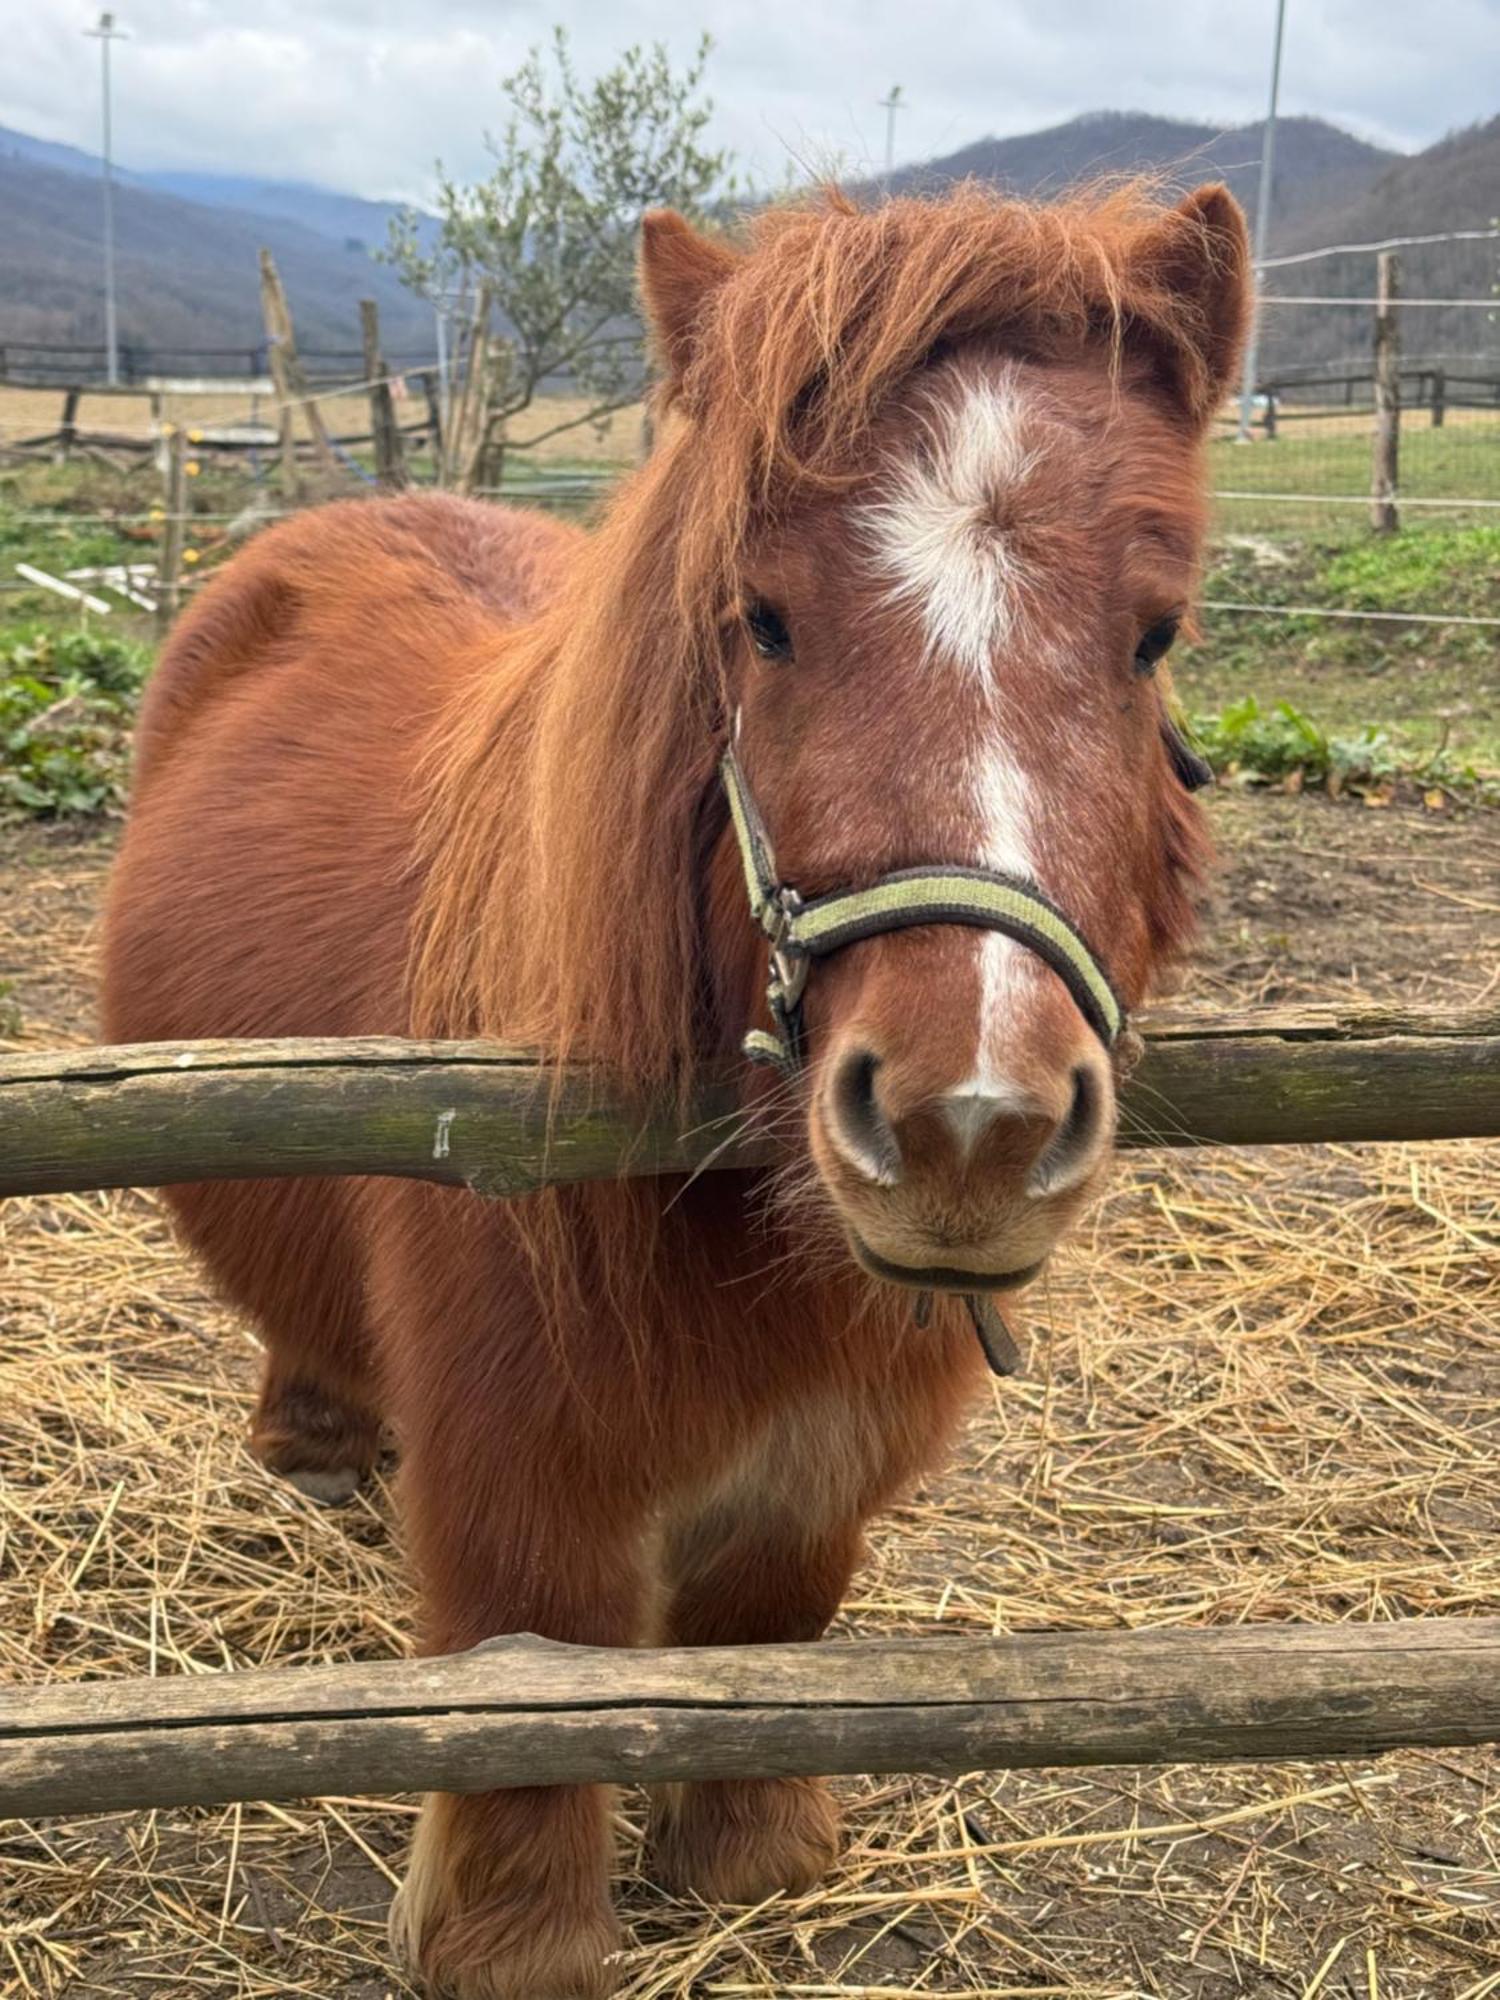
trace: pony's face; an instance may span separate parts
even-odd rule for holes
[[[1223,190],[1207,190],[1111,249],[1116,342],[1083,332],[1051,339],[1046,258],[1032,257],[1027,281],[1044,304],[1021,334],[1001,328],[1011,283],[997,286],[996,327],[983,325],[984,268],[961,239],[931,282],[977,295],[981,324],[913,353],[873,411],[856,457],[760,497],[740,555],[726,661],[727,726],[774,847],[778,877],[808,898],[921,866],[966,865],[1026,879],[1067,915],[1130,1008],[1191,930],[1191,879],[1203,840],[1164,739],[1165,704],[1157,670],[1190,606],[1203,528],[1202,435],[1235,361],[1245,311],[1247,263],[1242,218]],[[857,1260],[877,1276],[922,1288],[1001,1289],[1035,1270],[1103,1177],[1115,1126],[1115,1065],[1059,975],[1018,941],[996,932],[937,923],[869,937],[813,965],[805,994],[805,1141],[817,1178]],[[701,424],[693,449],[712,452],[714,410],[729,425],[761,377],[737,360],[736,329],[767,354],[792,320],[829,381],[901,323],[900,265],[883,265],[877,215],[859,279],[844,296],[831,262],[803,299],[793,270],[757,295],[753,270],[668,223],[648,242],[643,275],[661,346]],[[1157,329],[1177,315],[1172,356],[1135,331],[1154,312]],[[923,217],[901,210],[892,228],[920,244]],[[1064,282],[1057,310],[1078,311]]]
[[[808,896],[924,864],[970,864],[1037,884],[1085,935],[1127,1002],[1140,999],[1179,904],[1184,809],[1162,736],[1163,702],[1155,676],[1192,596],[1199,527],[1193,446],[1161,399],[1088,366],[1051,366],[972,348],[938,363],[907,387],[878,429],[867,474],[798,510],[747,559],[731,680],[738,754],[766,819],[781,876]],[[999,933],[938,924],[868,939],[813,967],[806,992],[808,1147],[855,1255],[872,1272],[914,1284],[991,1285],[1037,1266],[1104,1174],[1115,1123],[1114,1065],[1060,978],[1022,944]]]

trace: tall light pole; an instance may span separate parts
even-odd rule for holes
[[[1277,7],[1268,111],[1264,129],[1254,236],[1254,270],[1257,297],[1244,362],[1237,442],[1250,443],[1260,335],[1260,312],[1259,297],[1267,240],[1272,194],[1275,139],[1286,0],[1277,0]]]
[[[123,31],[116,27],[114,14],[101,11],[97,27],[83,32],[101,43],[103,209],[105,286],[105,333],[107,381],[110,386],[118,385],[119,367],[116,296],[112,150],[111,45],[114,40],[126,38]]]
[[[902,88],[899,83],[893,85],[887,97],[877,102],[886,113],[886,133],[884,178],[885,192],[889,193],[894,164],[895,119],[898,111],[905,108],[902,98]]]

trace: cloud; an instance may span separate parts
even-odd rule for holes
[[[763,184],[794,170],[867,169],[883,156],[885,119],[876,102],[899,79],[907,105],[897,122],[897,158],[927,159],[987,135],[1026,131],[1102,106],[1231,124],[1261,116],[1266,90],[1274,0],[993,0],[981,9],[968,0],[842,0],[815,10],[804,0],[708,0],[686,21],[678,0],[576,0],[564,15],[585,71],[604,65],[625,41],[665,40],[683,60],[703,27],[716,38],[709,83],[717,106],[715,132]],[[423,198],[437,157],[463,177],[484,170],[483,133],[501,119],[498,81],[559,18],[537,0],[425,0],[324,0],[317,7],[281,0],[124,0],[120,18],[132,38],[116,48],[116,153],[125,164],[304,179],[361,194]],[[1409,0],[1290,0],[1282,108],[1327,117],[1369,138],[1412,149],[1492,112],[1500,0],[1435,0],[1415,20]],[[97,147],[97,45],[82,36],[90,15],[34,0],[0,0],[7,61],[0,82],[0,123],[90,148]]]

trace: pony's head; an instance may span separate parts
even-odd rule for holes
[[[868,885],[897,871],[966,866],[1034,885],[1070,922],[1128,1009],[1187,935],[1200,836],[1173,757],[1161,663],[1190,611],[1204,522],[1201,440],[1235,365],[1247,312],[1247,252],[1241,212],[1223,189],[1208,187],[1173,209],[1129,195],[1043,210],[967,192],[944,203],[774,217],[742,258],[664,214],[647,222],[642,283],[669,377],[671,440],[686,490],[718,495],[727,464],[742,484],[716,600],[720,719],[774,850],[776,875],[805,898]],[[1015,934],[941,921],[868,936],[811,966],[804,995],[806,1143],[822,1186],[858,1260],[883,1278],[979,1289],[1030,1272],[1100,1180],[1114,1134],[1116,1069],[1109,1033],[1078,1004],[1077,985]],[[750,924],[729,837],[715,858],[715,935]],[[759,980],[740,951],[720,992],[721,1013],[754,1024]]]
[[[617,496],[543,615],[482,655],[433,790],[432,851],[413,1016],[421,1032],[500,1034],[684,1096],[704,1056],[729,1055],[764,1017],[767,940],[752,921],[718,764],[731,743],[774,847],[777,876],[805,897],[869,885],[902,868],[974,868],[1026,881],[1065,914],[1126,1009],[1139,1003],[1188,934],[1203,837],[1164,736],[1163,656],[1189,612],[1204,525],[1202,441],[1235,366],[1248,308],[1248,252],[1240,211],[1219,187],[1168,207],[1137,186],[1043,206],[973,190],[859,210],[836,198],[762,214],[741,251],[659,214],[644,229],[642,286],[663,369],[656,450]],[[806,1061],[789,1093],[767,1107],[858,1257],[886,1276],[976,1288],[1038,1263],[1100,1177],[1113,1129],[1116,1062],[1057,967],[1007,933],[936,922],[867,938],[815,963],[803,999]]]

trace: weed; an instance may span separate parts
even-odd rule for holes
[[[50,817],[92,813],[119,802],[123,797],[129,732],[137,697],[150,659],[144,646],[92,631],[60,632],[42,625],[27,624],[0,630],[0,811]]]

